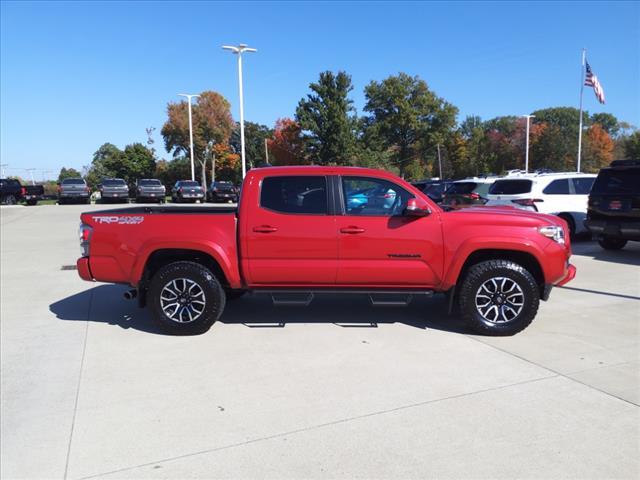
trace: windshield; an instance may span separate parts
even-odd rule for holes
[[[111,179],[107,180],[103,180],[102,185],[105,186],[126,186],[126,184],[124,180],[120,179]]]
[[[193,181],[183,181],[178,183],[180,184],[178,185],[185,187],[199,187],[199,185],[197,182]]]
[[[477,182],[457,182],[450,185],[448,189],[446,190],[445,194],[449,195],[452,194],[468,194],[473,192],[477,185]]]
[[[622,194],[629,193],[640,194],[640,170],[628,170],[602,170],[598,176],[592,188],[592,193],[603,194]]]
[[[161,182],[159,180],[153,179],[144,179],[138,181],[138,185],[141,186],[161,186]]]
[[[511,195],[529,193],[532,187],[532,180],[521,180],[498,180],[492,184],[489,190],[489,194],[496,195]]]
[[[85,181],[83,179],[79,178],[67,178],[69,179],[64,179],[62,182],[63,185],[84,185],[85,183]]]

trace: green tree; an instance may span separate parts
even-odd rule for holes
[[[76,169],[72,168],[68,168],[63,167],[60,171],[57,181],[59,183],[68,178],[77,178],[81,177],[81,174]]]
[[[412,159],[419,158],[426,152],[433,152],[437,144],[443,141],[455,125],[455,119],[458,109],[429,90],[427,83],[418,77],[412,77],[402,72],[395,76],[391,76],[380,82],[372,81],[365,89],[366,104],[364,110],[369,113],[366,123],[369,136],[378,137],[382,145],[393,152],[401,174],[404,175],[408,165]]]
[[[547,151],[548,160],[556,165],[563,164],[565,169],[570,170],[575,170],[577,157],[579,123],[580,115],[578,109],[571,107],[554,107],[538,110],[533,113],[535,116],[532,123],[546,123],[550,128],[548,134],[553,136],[553,141],[546,144],[546,148],[554,148],[554,151]],[[588,128],[591,124],[590,118],[588,112],[583,111],[583,128]]]
[[[141,143],[128,144],[123,151],[110,143],[104,143],[94,154],[92,163],[89,168],[86,177],[87,183],[92,187],[97,186],[104,177],[114,177],[124,179],[127,183],[132,184],[139,178],[151,177],[154,173],[156,168],[154,155],[152,151]]]
[[[590,120],[591,124],[599,124],[602,128],[610,137],[616,137],[621,128],[620,123],[616,117],[612,114],[602,112],[604,113],[598,113],[591,115]]]
[[[212,91],[204,91],[192,107],[194,147],[194,158],[200,166],[200,177],[202,184],[206,189],[206,179],[207,159],[204,152],[210,152],[213,146],[218,144],[227,145],[235,125],[230,112],[230,104],[222,95]],[[188,111],[188,105],[185,100],[178,103],[170,102],[167,107],[168,118],[161,131],[167,152],[173,153],[174,157],[190,155],[190,145]]]
[[[296,120],[307,134],[307,145],[309,154],[313,163],[328,164],[333,163],[341,165],[348,164],[353,155],[356,141],[355,132],[356,124],[355,111],[352,100],[347,97],[353,88],[350,76],[342,71],[335,74],[329,71],[321,72],[318,83],[310,83],[311,94],[308,94],[306,99],[301,99],[296,110]]]
[[[264,125],[252,122],[245,122],[245,151],[247,166],[248,169],[261,164],[266,163],[265,141],[271,138],[273,134],[273,130]],[[229,144],[234,152],[239,155],[241,154],[240,127],[239,123],[236,123],[230,138]]]
[[[640,160],[640,130],[637,130],[629,136],[625,141],[624,146],[626,159]]]

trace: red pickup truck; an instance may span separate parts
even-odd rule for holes
[[[406,302],[415,294],[447,293],[450,312],[455,304],[474,331],[495,335],[515,334],[528,326],[536,315],[540,300],[547,300],[552,286],[565,284],[575,276],[575,267],[569,263],[571,251],[566,223],[558,217],[502,207],[475,207],[457,211],[444,211],[416,188],[386,171],[347,167],[291,166],[252,169],[244,181],[238,209],[214,207],[138,207],[82,213],[80,231],[82,256],[77,262],[79,275],[85,280],[127,284],[133,287],[124,297],[137,297],[141,306],[150,305],[153,315],[168,330],[175,333],[203,333],[222,315],[226,302],[250,291],[270,293],[275,303],[308,304],[317,292],[368,294],[373,303],[390,304]]]

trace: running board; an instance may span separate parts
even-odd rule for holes
[[[430,290],[395,290],[391,291],[379,290],[364,290],[354,289],[352,290],[315,290],[311,291],[305,290],[257,290],[256,293],[265,293],[270,295],[274,306],[307,306],[312,302],[316,295],[327,294],[339,295],[350,294],[367,295],[372,306],[393,307],[408,306],[412,301],[415,296],[422,296],[431,297],[434,292]]]

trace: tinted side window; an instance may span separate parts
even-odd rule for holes
[[[560,195],[566,195],[570,194],[569,185],[569,179],[558,179],[560,180],[555,180],[550,183],[543,191],[544,194],[548,194],[552,195],[556,194]]]
[[[342,182],[344,197],[344,207],[347,215],[375,216],[390,216],[402,214],[407,204],[408,199],[414,197],[409,193],[397,185],[387,180],[364,177],[343,177]]]
[[[260,203],[261,207],[278,212],[296,214],[328,214],[327,187],[326,178],[321,176],[283,176],[281,177],[267,177],[262,180]]]
[[[576,194],[585,195],[589,194],[593,185],[595,178],[574,178],[573,181],[575,192]]]
[[[512,195],[529,193],[532,188],[532,180],[516,180],[506,179],[504,180],[498,180],[492,184],[489,190],[489,194],[498,195]]]

